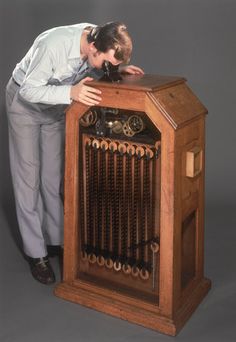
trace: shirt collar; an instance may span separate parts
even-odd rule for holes
[[[69,59],[78,58],[80,58],[80,48],[81,36],[84,29],[86,27],[90,26],[95,27],[96,25],[88,23],[84,23],[79,25],[78,26],[75,31],[74,34],[72,45],[72,47],[69,53]]]

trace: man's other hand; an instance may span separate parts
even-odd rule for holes
[[[120,66],[119,68],[119,72],[122,73],[126,73],[135,75],[135,74],[139,75],[143,75],[144,73],[144,71],[139,67],[132,65],[128,65],[124,66]]]

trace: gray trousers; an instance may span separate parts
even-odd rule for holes
[[[61,107],[26,103],[19,95],[19,86],[11,79],[8,84],[6,90],[6,104],[8,117],[10,164],[16,205],[17,217],[25,254],[34,258],[43,257],[47,255],[47,244],[54,245],[61,245],[63,242],[63,205],[61,195],[61,191],[64,160],[64,145],[65,115]]]

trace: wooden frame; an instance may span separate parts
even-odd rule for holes
[[[161,174],[160,227],[160,248],[159,293],[158,303],[149,303],[82,280],[78,278],[78,234],[79,210],[78,195],[79,191],[78,174],[78,161],[80,157],[78,149],[79,120],[89,108],[79,103],[73,103],[68,109],[66,115],[66,159],[65,182],[65,228],[64,251],[64,269],[63,282],[56,287],[55,294],[60,297],[165,333],[171,335],[176,335],[209,290],[211,285],[210,281],[204,277],[203,263],[204,253],[204,182],[205,118],[206,110],[200,102],[187,86],[183,78],[169,77],[150,75],[142,76],[127,76],[119,83],[92,82],[93,86],[99,88],[102,92],[102,100],[99,106],[143,111],[161,133]],[[193,277],[183,287],[182,276],[183,268],[190,268],[182,260],[185,253],[191,256],[194,265]],[[183,227],[194,212],[195,224],[183,240]],[[201,167],[194,173],[194,157],[197,153],[201,153]],[[194,252],[188,249],[188,240],[194,242]]]

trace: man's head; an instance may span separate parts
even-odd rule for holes
[[[122,63],[126,63],[130,60],[132,49],[132,42],[127,30],[126,26],[122,23],[118,22],[111,22],[102,26],[98,26],[90,30],[87,37],[87,41],[89,45],[88,60],[92,66],[97,68],[101,68],[104,62],[109,62],[114,65],[118,65]]]

